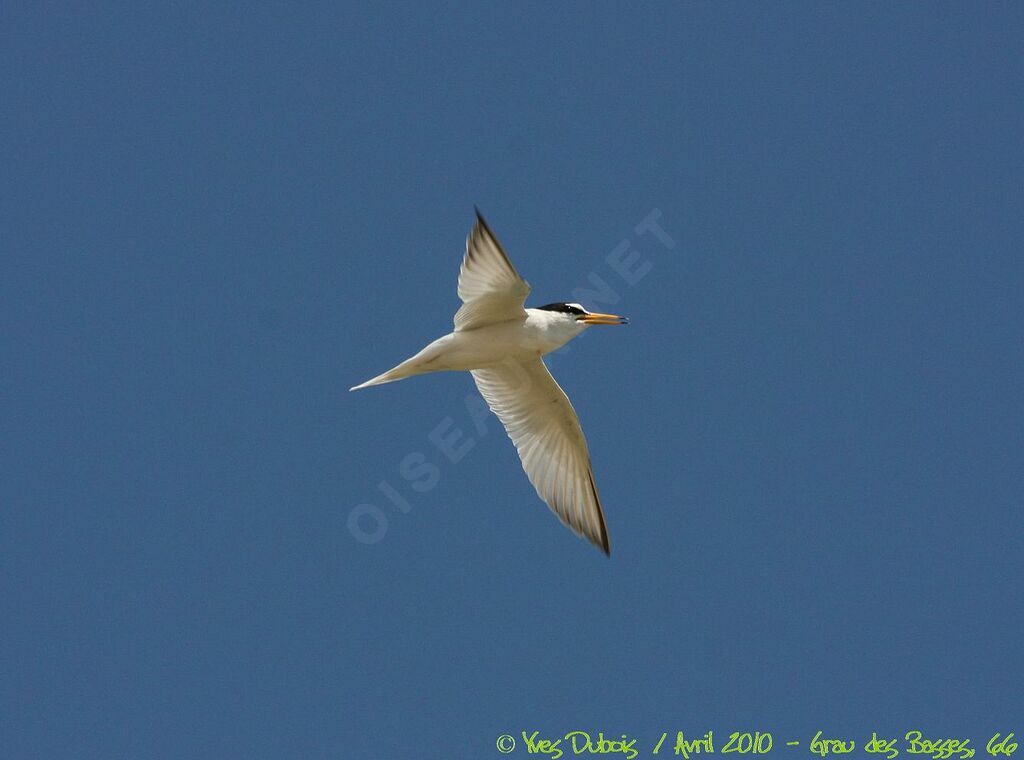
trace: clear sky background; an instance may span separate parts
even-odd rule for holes
[[[912,730],[985,742],[995,731],[1022,733],[1022,315],[1024,12],[1019,4],[543,4],[383,5],[369,12],[334,3],[106,5],[7,3],[0,23],[1,205],[0,564],[3,585],[0,753],[4,758],[488,758],[500,733],[598,731],[652,742],[664,731],[773,731],[777,756],[804,757],[814,731],[857,739]],[[550,361],[587,431],[613,543],[610,560],[561,526],[534,494],[497,419],[477,417],[468,375],[432,375],[351,394],[346,391],[451,329],[457,270],[478,203],[540,303],[569,299],[632,317],[628,328],[595,328]],[[624,240],[647,275],[628,285],[607,260]],[[429,440],[435,429],[473,448],[454,464]],[[403,460],[434,466],[417,490],[402,475]],[[673,246],[635,229],[654,209]],[[348,521],[361,503],[385,523]]]

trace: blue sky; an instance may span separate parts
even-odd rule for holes
[[[771,730],[777,746],[825,732],[858,740],[912,730],[985,742],[995,731],[1021,733],[1022,322],[1023,10],[1016,4],[544,4],[380,5],[371,12],[340,4],[17,5],[5,7],[0,60],[2,147],[0,477],[3,647],[0,753],[9,758],[498,757],[497,736],[585,730],[653,742],[663,732]],[[388,368],[452,327],[457,266],[478,203],[540,303],[576,298],[632,318],[628,328],[593,329],[549,363],[582,417],[612,537],[611,560],[570,534],[537,499],[495,417],[480,417],[468,375],[432,375],[351,394],[345,389]],[[363,503],[387,520],[376,543],[359,542],[349,517]],[[630,285],[608,262],[622,244],[646,274]],[[415,490],[402,474],[403,461],[433,465],[430,489]],[[453,434],[470,449],[453,463],[430,439]],[[671,244],[636,227],[653,211]]]

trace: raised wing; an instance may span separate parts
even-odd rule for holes
[[[464,304],[454,316],[455,329],[459,331],[524,317],[524,302],[531,288],[518,274],[501,245],[477,209],[477,220],[467,240],[466,251],[460,270],[458,289],[458,294]]]
[[[587,445],[576,414],[569,400],[540,358],[523,362],[508,360],[497,367],[471,371],[477,387],[491,409],[503,423],[519,454],[525,472],[540,496],[565,525],[610,555],[610,547],[603,510],[592,472]]]

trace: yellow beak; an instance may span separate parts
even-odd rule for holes
[[[578,318],[582,323],[593,325],[619,325],[628,323],[628,318],[610,314],[596,313],[589,313]]]

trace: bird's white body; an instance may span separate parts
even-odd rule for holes
[[[531,288],[520,276],[478,211],[477,222],[469,236],[459,278],[458,293],[464,304],[454,316],[455,331],[438,339],[396,367],[350,390],[383,384],[420,374],[445,371],[469,371],[491,410],[501,419],[521,458],[525,472],[539,494],[564,524],[610,554],[608,533],[589,458],[589,452],[577,416],[568,399],[540,358],[560,347],[593,324],[624,324],[626,320],[615,315],[591,313],[578,304],[555,303],[539,308],[524,308],[524,302]]]
[[[529,308],[525,310],[525,317],[466,330],[456,330],[430,343],[419,352],[394,368],[354,388],[356,389],[394,381],[414,375],[443,371],[470,371],[507,363],[511,360],[522,361],[538,358],[559,348],[586,329],[587,325],[578,321],[569,321],[558,313]]]

